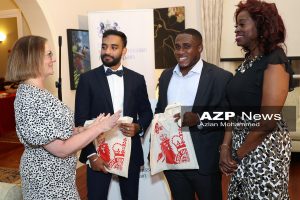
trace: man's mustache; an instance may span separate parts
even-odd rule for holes
[[[113,59],[115,58],[109,55],[105,54],[101,56],[103,57],[101,58],[104,58],[108,57]]]

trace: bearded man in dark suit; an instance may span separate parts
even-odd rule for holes
[[[138,199],[139,178],[140,168],[144,163],[143,154],[140,137],[147,128],[151,122],[153,115],[148,97],[145,80],[143,76],[121,65],[121,60],[126,53],[127,36],[122,32],[115,30],[108,30],[103,33],[101,53],[101,57],[103,65],[81,75],[76,94],[75,109],[75,122],[76,126],[82,126],[86,120],[95,118],[102,113],[113,113],[119,110],[123,110],[121,115],[132,117],[134,123],[121,123],[120,129],[124,135],[132,138],[131,154],[130,158],[129,167],[128,178],[119,177],[120,188],[122,199],[133,200]],[[79,160],[83,163],[88,163],[87,172],[88,200],[94,200],[107,199],[109,187],[112,175],[105,170],[104,166],[107,167],[107,163],[97,155],[94,145],[91,143],[82,150]]]

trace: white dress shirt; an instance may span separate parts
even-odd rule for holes
[[[123,116],[123,112],[124,94],[124,83],[123,76],[121,77],[115,74],[113,74],[109,76],[106,76],[108,81],[110,91],[113,105],[113,108],[114,112],[119,111],[117,110],[122,110],[120,116]],[[123,66],[122,65],[116,70],[112,70],[111,68],[112,71],[123,70]],[[88,158],[92,156],[97,154],[95,153],[93,153],[89,155],[86,157]],[[105,73],[108,68],[108,67],[105,66],[104,67]],[[88,159],[86,163],[87,164],[90,166],[90,163]]]
[[[173,74],[170,81],[167,92],[168,104],[178,103],[183,106],[193,106],[198,88],[199,84],[200,77],[202,70],[203,66],[203,62],[201,58],[199,60],[191,70],[184,77],[182,74],[178,65],[178,63],[176,66],[173,71]]]
[[[124,94],[124,83],[123,76],[121,77],[115,74],[111,74],[113,75],[107,76],[107,78],[108,82],[112,100],[114,112],[119,111],[117,110],[122,110],[121,116],[123,116],[123,112]],[[112,70],[112,71],[123,70],[123,66],[122,65],[116,70]],[[105,73],[108,68],[109,67],[104,66],[105,71]]]

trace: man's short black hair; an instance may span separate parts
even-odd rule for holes
[[[111,29],[106,30],[103,34],[103,38],[108,37],[106,36],[112,35],[119,36],[122,40],[124,47],[126,47],[127,43],[127,36],[122,32],[117,30]]]
[[[202,43],[202,37],[201,33],[197,30],[192,28],[189,28],[185,29],[178,33],[178,35],[181,34],[188,34],[193,36]]]

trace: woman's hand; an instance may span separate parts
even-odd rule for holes
[[[91,125],[97,124],[101,130],[101,132],[105,132],[108,131],[117,125],[117,120],[119,119],[121,111],[118,111],[112,115],[108,114],[106,116],[102,114],[98,117],[96,119]]]
[[[235,172],[235,171],[237,168],[238,167],[236,162],[232,159],[231,154],[231,148],[226,144],[222,144],[220,147],[220,156],[219,167],[222,172],[223,173],[228,176]]]

